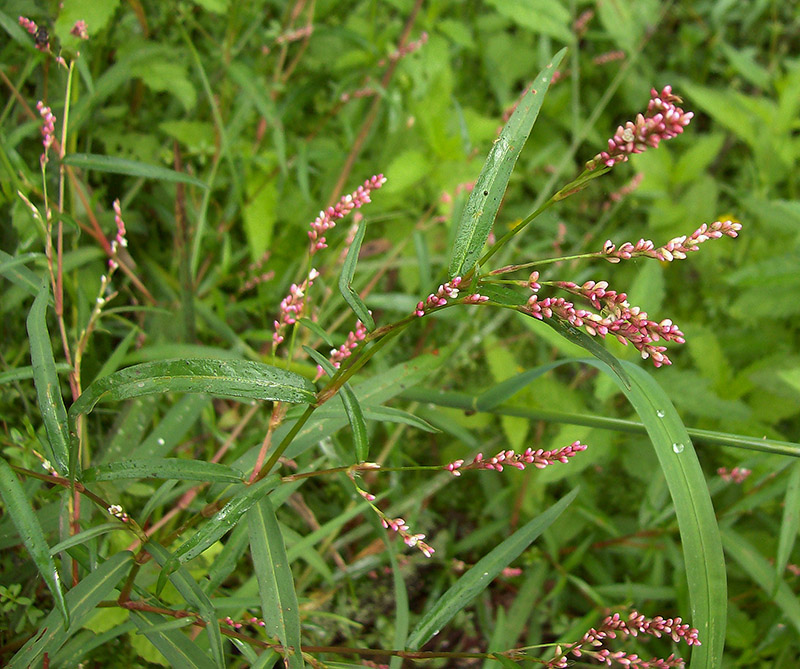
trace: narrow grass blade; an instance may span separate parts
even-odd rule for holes
[[[174,458],[154,458],[139,460],[125,460],[98,466],[84,471],[84,481],[106,481],[124,479],[145,479],[149,478],[206,481],[216,481],[237,483],[243,481],[243,473],[228,466],[216,463],[194,460]]]
[[[320,338],[330,347],[334,347],[333,341],[328,333],[317,323],[307,318],[299,318],[296,323],[309,330]]]
[[[32,365],[30,366],[19,367],[0,373],[0,385],[17,381],[30,379],[34,378],[34,370]],[[56,372],[67,373],[71,371],[71,367],[65,363],[55,363]]]
[[[61,614],[53,610],[40,624],[39,630],[14,656],[8,664],[8,669],[23,669],[35,664],[45,651],[52,655],[74,634],[77,633],[93,613],[98,603],[109,596],[131,566],[133,554],[127,551],[122,551],[112,556],[91,572],[66,594],[66,606],[70,614],[70,625],[67,630],[60,619]]]
[[[538,74],[531,89],[522,97],[516,109],[493,145],[464,210],[458,226],[449,267],[449,277],[462,276],[474,267],[486,242],[504,196],[512,171],[536,121],[554,72],[566,52],[565,48],[557,53],[549,64]]]
[[[774,567],[761,555],[759,551],[742,536],[729,528],[722,528],[722,539],[726,553],[732,557],[759,587],[763,589],[767,595],[771,595],[774,602],[800,634],[800,601],[786,582],[782,578],[775,587]]]
[[[369,444],[366,427],[366,422],[362,408],[355,394],[349,384],[344,384],[338,393],[342,403],[353,433],[353,437],[354,449],[357,462],[363,462],[367,461],[369,454]]]
[[[62,589],[59,574],[52,557],[40,524],[15,473],[4,459],[0,459],[0,494],[5,505],[5,509],[10,517],[40,573],[52,594],[58,611],[62,615],[65,625],[69,625],[69,616]]]
[[[494,578],[517,557],[558,518],[563,511],[576,497],[580,489],[576,488],[545,511],[522,527],[496,547],[469,570],[447,591],[421,619],[409,637],[406,647],[410,650],[418,650],[434,636],[460,611],[491,583]]]
[[[157,593],[161,591],[171,570],[201,554],[237,525],[240,519],[250,508],[264,497],[276,486],[280,479],[277,475],[272,475],[251,486],[246,487],[236,494],[189,539],[178,548],[167,563],[162,568],[157,585]]]
[[[339,289],[345,301],[369,331],[375,330],[375,323],[368,309],[351,285],[354,276],[360,250],[364,238],[366,227],[366,220],[362,218],[343,265],[339,280]]]
[[[250,538],[251,554],[257,576],[262,606],[262,611],[267,633],[278,637],[284,646],[292,648],[290,652],[284,651],[284,663],[290,669],[301,669],[305,666],[301,651],[301,633],[298,603],[291,570],[287,556],[284,542],[272,504],[268,499],[263,499],[248,511],[247,518]]]
[[[553,318],[544,320],[545,324],[555,330],[569,341],[583,348],[610,367],[615,373],[626,389],[630,389],[631,383],[626,373],[619,360],[600,344],[592,337],[578,329],[574,327],[565,320]]]
[[[375,407],[364,407],[364,414],[366,418],[384,423],[387,422],[407,424],[420,430],[432,433],[440,432],[440,430],[427,421],[409,412],[392,407],[380,406]]]
[[[73,153],[67,155],[63,160],[63,164],[83,169],[126,175],[169,182],[181,182],[197,186],[204,189],[209,188],[204,182],[190,175],[159,166],[131,160],[97,154]]]
[[[118,522],[105,523],[92,527],[77,534],[73,535],[49,548],[50,555],[55,555],[74,546],[82,544],[96,537],[108,532],[119,530],[120,526]]]
[[[215,665],[198,646],[193,643],[186,635],[179,630],[160,630],[155,627],[166,619],[162,616],[146,612],[132,612],[131,618],[138,628],[140,633],[146,636],[148,640],[166,659],[171,667],[180,667],[184,669],[215,669]]]
[[[691,667],[712,669],[721,666],[727,618],[727,587],[725,563],[719,529],[703,472],[688,434],[666,393],[648,373],[632,363],[623,362],[631,382],[629,389],[608,366],[593,360],[584,360],[612,375],[628,398],[648,432],[666,480],[675,508],[680,532],[692,611],[691,624],[698,629],[702,645],[693,647]]]
[[[800,523],[800,462],[792,465],[786,492],[775,567],[775,574],[776,584],[782,580],[784,572],[795,543]]]
[[[478,411],[490,411],[504,402],[540,376],[561,365],[564,361],[557,361],[521,373],[497,384],[477,397],[473,408]]]
[[[62,476],[69,471],[69,433],[68,418],[61,393],[50,337],[46,322],[46,315],[50,292],[46,278],[42,283],[27,318],[27,328],[35,383],[39,407],[48,437],[49,453],[53,466]]]
[[[41,284],[41,277],[23,265],[23,264],[40,256],[41,255],[32,253],[19,256],[13,256],[0,249],[0,275],[14,283],[22,287],[28,292],[34,296],[38,295]],[[53,302],[48,293],[48,302]]]
[[[328,376],[333,377],[337,370],[329,360],[323,355],[309,346],[303,345],[303,349],[318,365]]]
[[[224,655],[221,631],[214,607],[211,601],[187,570],[183,567],[179,567],[170,577],[170,581],[189,604],[195,607],[206,623],[205,629],[208,636],[212,658],[216,667],[220,669],[224,669],[226,665]],[[168,551],[162,546],[151,540],[144,547],[156,560],[162,566],[167,562],[170,556]]]
[[[236,570],[239,561],[247,550],[249,544],[246,523],[241,523],[236,526],[227,539],[223,548],[216,556],[213,563],[209,568],[202,586],[206,594],[214,592],[225,579]]]

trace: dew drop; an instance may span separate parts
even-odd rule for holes
[[[144,382],[139,382],[138,384],[137,382],[137,387],[140,388],[144,388],[145,384]]]
[[[483,575],[485,577],[489,576],[488,575],[488,572],[484,572]]]
[[[665,416],[665,412],[664,411],[659,409],[656,413],[659,418],[663,418]]]
[[[157,441],[158,445],[162,446],[165,445],[165,440],[162,438],[158,438]]]
[[[673,451],[677,454],[679,454],[683,452],[685,447],[684,444],[680,443],[673,443],[672,447]]]
[[[439,631],[438,629],[433,632],[433,636],[435,636],[439,634],[440,633],[440,629]]]

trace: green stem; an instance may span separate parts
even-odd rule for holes
[[[645,426],[637,421],[593,415],[531,409],[505,404],[501,404],[485,411],[496,415],[522,417],[531,420],[538,420],[639,434],[647,434]],[[800,458],[800,444],[776,440],[756,438],[733,434],[687,427],[687,431],[693,440],[701,443],[714,444]],[[477,411],[478,396],[455,392],[438,392],[416,388],[405,390],[400,396],[404,399],[460,409],[473,412]]]
[[[478,262],[478,266],[482,266],[515,236],[519,233],[531,222],[543,212],[556,202],[555,195],[546,202],[531,213],[516,226],[499,239],[495,243],[484,255]]]

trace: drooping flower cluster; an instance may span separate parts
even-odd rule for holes
[[[365,470],[377,470],[381,468],[378,463],[370,462],[363,462],[350,468],[347,474],[359,495],[368,502],[373,510],[378,516],[384,528],[397,532],[407,546],[419,549],[427,557],[431,557],[435,550],[424,541],[426,535],[421,533],[409,533],[410,527],[402,517],[390,518],[378,507],[374,504],[375,496],[359,486],[355,478],[355,472]]]
[[[641,153],[648,148],[656,148],[662,140],[671,139],[683,132],[683,128],[688,125],[693,116],[693,112],[686,112],[675,104],[682,102],[681,98],[673,94],[670,86],[665,86],[660,93],[655,89],[651,89],[651,97],[645,114],[638,114],[635,120],[626,122],[625,126],[619,126],[613,137],[608,140],[608,151],[601,152],[585,165],[589,171],[601,164],[611,167],[618,163],[627,161],[631,154]]]
[[[711,225],[703,224],[689,236],[684,235],[674,238],[664,245],[656,248],[652,241],[641,239],[635,244],[626,242],[617,248],[610,239],[605,242],[602,252],[609,262],[615,263],[638,256],[650,257],[663,261],[670,262],[675,259],[686,259],[686,254],[698,250],[700,244],[712,239],[718,239],[724,236],[735,238],[742,227],[741,223],[730,220],[714,221]]]
[[[274,321],[273,346],[273,352],[284,340],[284,335],[286,330],[289,325],[293,325],[302,315],[306,302],[306,294],[308,290],[313,284],[314,280],[320,275],[316,269],[312,268],[309,273],[307,278],[299,285],[295,284],[291,285],[289,294],[281,301],[279,319]]]
[[[310,256],[322,249],[327,248],[325,233],[336,225],[336,221],[342,218],[354,210],[370,202],[370,194],[372,190],[379,189],[387,180],[381,173],[367,180],[353,192],[342,197],[337,204],[320,212],[318,216],[311,224],[308,234],[310,241]]]
[[[683,332],[668,318],[658,322],[649,319],[647,313],[627,302],[625,293],[609,290],[607,281],[589,281],[580,286],[571,282],[555,282],[551,284],[587,299],[595,309],[604,313],[598,313],[575,307],[573,303],[561,297],[551,297],[539,299],[536,288],[525,306],[520,308],[522,312],[541,320],[556,316],[566,321],[574,327],[582,327],[588,334],[604,338],[609,334],[613,335],[624,345],[633,344],[640,352],[643,359],[652,358],[655,367],[671,364],[664,346],[655,343],[659,341],[685,342]],[[529,281],[529,285],[540,285],[534,281]]]
[[[506,466],[524,470],[528,464],[539,469],[543,469],[558,462],[567,463],[571,457],[582,451],[586,450],[587,446],[575,440],[571,445],[555,450],[532,449],[528,448],[522,453],[516,453],[512,450],[503,450],[493,457],[485,460],[482,453],[478,453],[471,463],[464,465],[465,461],[460,459],[448,464],[443,467],[457,477],[461,475],[461,471],[480,469],[502,471]]]
[[[719,467],[716,473],[725,481],[740,484],[749,477],[752,472],[746,468],[735,467],[730,470],[724,467]]]
[[[595,650],[602,646],[606,639],[629,636],[648,635],[658,638],[665,636],[670,637],[676,643],[683,641],[688,645],[701,645],[698,635],[698,630],[682,623],[681,617],[666,619],[660,616],[650,619],[634,610],[628,617],[627,621],[621,618],[619,614],[606,617],[598,629],[591,628],[578,643],[572,645],[565,651],[559,646],[553,659],[548,663],[548,667],[557,668],[568,667],[567,654],[571,654],[575,657],[589,656],[601,661],[608,666],[616,663],[623,666],[647,669],[664,669],[684,666],[684,660],[672,654],[666,659],[655,658],[648,661],[643,660],[635,654],[629,654],[622,651],[612,652],[607,649]]]
[[[409,527],[404,519],[400,517],[393,519],[384,516],[380,518],[384,528],[391,529],[399,534],[407,546],[417,548],[427,557],[431,557],[435,550],[423,541],[426,535],[421,533],[413,534],[408,531]]]
[[[359,320],[357,320],[355,329],[349,332],[345,341],[338,349],[331,349],[329,361],[337,369],[341,366],[341,362],[350,356],[353,350],[357,347],[359,342],[364,340],[367,334],[367,327]],[[319,379],[325,373],[323,368],[318,365],[316,379]]]
[[[42,141],[44,149],[40,159],[42,166],[48,162],[47,154],[53,143],[55,138],[55,124],[56,118],[49,106],[45,106],[42,101],[38,101],[36,107],[40,114],[43,120],[43,124],[41,128]]]

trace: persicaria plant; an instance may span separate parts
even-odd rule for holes
[[[614,273],[639,262],[669,265],[743,229],[733,217],[688,223],[686,234],[671,239],[599,242],[581,253],[537,253],[521,258],[522,239],[551,234],[531,223],[632,157],[685,133],[694,116],[669,86],[651,90],[646,109],[618,129],[582,172],[509,226],[501,209],[514,170],[566,51],[560,51],[531,84],[494,140],[482,170],[456,210],[447,252],[419,263],[427,283],[414,295],[391,292],[403,266],[387,263],[367,287],[361,279],[370,260],[371,202],[391,197],[391,180],[378,171],[348,193],[344,185],[287,249],[260,234],[278,174],[287,179],[309,160],[304,144],[287,160],[276,105],[296,65],[287,55],[293,45],[313,39],[314,25],[295,23],[271,37],[281,64],[272,98],[255,92],[233,125],[258,111],[260,143],[269,125],[279,148],[251,165],[255,178],[230,171],[231,202],[215,205],[211,193],[248,142],[229,138],[210,88],[207,102],[214,110],[213,142],[204,145],[197,126],[164,124],[172,167],[95,153],[75,71],[99,100],[116,79],[95,80],[76,49],[63,49],[31,19],[21,16],[17,25],[63,84],[63,104],[43,98],[21,108],[36,129],[40,186],[20,183],[17,196],[36,229],[44,252],[0,255],[0,270],[32,303],[26,317],[29,365],[7,378],[20,385],[32,377],[40,418],[27,421],[28,445],[0,460],[4,546],[23,545],[53,604],[49,615],[0,649],[9,666],[68,666],[90,660],[92,649],[121,640],[148,661],[177,666],[400,667],[404,660],[428,660],[455,667],[474,661],[564,667],[577,663],[659,668],[685,666],[679,646],[691,646],[693,666],[719,666],[724,638],[725,572],[718,529],[705,480],[687,431],[665,393],[637,361],[620,360],[605,340],[628,346],[656,369],[678,363],[673,351],[688,339],[669,312],[655,316],[631,300]],[[429,410],[434,406],[532,421],[531,413],[506,402],[529,383],[565,364],[605,376],[632,404],[642,423],[622,425],[648,434],[664,474],[681,539],[685,577],[677,588],[689,610],[673,617],[638,613],[637,588],[618,590],[630,613],[605,606],[602,589],[565,571],[565,563],[584,559],[599,574],[589,539],[571,536],[569,549],[546,551],[548,532],[570,531],[570,512],[595,519],[595,509],[581,506],[581,489],[547,488],[558,500],[546,505],[545,486],[577,468],[602,467],[590,438],[543,442],[544,421],[578,422],[567,414],[538,416],[542,429],[511,444],[507,432],[479,441],[451,414]],[[478,322],[486,316],[524,324],[531,340],[539,335],[585,349],[584,359],[556,359],[487,386],[469,400],[441,384],[460,344],[479,349],[491,328],[468,340],[454,323]],[[518,647],[498,630],[492,642],[426,647],[471,605],[485,606],[492,581],[525,578],[524,591],[550,598],[569,586],[582,593],[565,607],[573,618],[550,621],[539,645]],[[323,608],[360,578],[381,578],[382,568],[392,575],[396,618],[372,621],[386,642],[373,649],[325,630],[341,619]],[[437,524],[427,505],[458,504],[480,487],[499,500],[484,513],[490,528]],[[395,67],[430,43],[427,35],[411,40],[378,59],[388,78],[336,94],[337,106],[381,97]],[[170,211],[177,277],[146,257],[143,210],[153,217]],[[432,604],[414,609],[404,579],[423,587],[430,564],[444,568]],[[220,318],[225,273],[215,268],[215,251],[241,278],[228,319]],[[244,206],[252,249],[233,251],[232,212]],[[340,513],[321,520],[300,494],[315,487]],[[88,18],[61,32],[91,50],[94,27]],[[144,182],[161,183],[151,207],[136,212]],[[402,451],[409,434],[427,435],[425,456]],[[228,344],[227,351],[202,343],[198,322]],[[247,85],[247,73],[231,59],[227,42],[225,60],[234,81]],[[186,137],[202,159],[189,168],[179,145]],[[204,258],[217,205],[219,248]],[[484,532],[494,547],[479,554],[467,534]],[[441,330],[456,333],[440,347],[428,346],[425,337]],[[723,480],[743,483],[749,469],[719,469]],[[151,317],[169,334],[157,345],[149,345]],[[205,87],[211,86],[187,32],[183,34]],[[263,324],[246,337],[236,330],[248,316]],[[141,180],[132,192],[112,193],[127,177]],[[410,479],[423,482],[424,495],[402,493]],[[514,506],[503,486],[523,486]],[[603,609],[597,628],[581,620]],[[102,339],[128,329],[111,348]],[[74,269],[97,260],[98,272]],[[136,55],[123,62],[139,73]],[[97,172],[120,181],[96,181]]]

